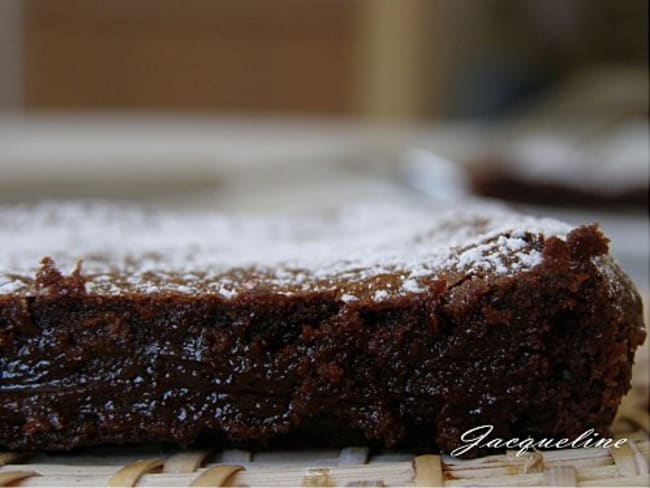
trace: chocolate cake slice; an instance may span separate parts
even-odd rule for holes
[[[607,240],[594,225],[573,228],[555,221],[528,217],[485,205],[445,211],[399,206],[358,206],[286,217],[224,217],[209,213],[168,213],[112,204],[46,203],[31,207],[5,207],[0,210],[0,447],[18,450],[63,450],[84,446],[145,442],[300,445],[365,442],[393,447],[436,446],[447,453],[460,445],[463,431],[490,423],[497,437],[573,437],[592,427],[604,435],[629,384],[634,350],[645,338],[639,294],[608,254]]]

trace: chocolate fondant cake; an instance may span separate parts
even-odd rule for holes
[[[359,206],[287,217],[223,217],[208,213],[168,213],[112,204],[51,203],[28,207],[6,207],[0,210],[0,447],[19,450],[64,450],[82,446],[144,442],[303,445],[361,442],[390,446],[434,445],[448,452],[461,444],[460,435],[469,428],[491,423],[497,437],[572,437],[590,428],[605,433],[629,384],[634,350],[645,338],[639,294],[608,254],[607,240],[594,225],[573,228],[555,221],[528,217],[485,206],[439,211],[401,206]]]

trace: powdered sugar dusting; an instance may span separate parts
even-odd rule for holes
[[[243,291],[261,288],[272,293],[290,294],[308,291],[333,291],[344,303],[364,299],[381,301],[397,294],[424,293],[430,281],[442,273],[473,273],[483,275],[506,275],[529,269],[542,262],[538,239],[553,236],[565,239],[571,227],[553,220],[522,216],[495,206],[469,206],[463,209],[434,210],[406,205],[365,204],[282,217],[239,216],[228,217],[209,212],[179,213],[146,210],[128,205],[72,202],[68,203],[45,203],[30,207],[6,207],[0,210],[0,293],[31,293],[31,281],[43,256],[51,256],[62,271],[67,272],[82,258],[87,293],[113,295],[131,292],[153,293],[216,294],[229,301]]]

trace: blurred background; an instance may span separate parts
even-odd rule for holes
[[[60,0],[0,0],[0,204],[51,198],[120,198],[182,206],[207,206],[230,212],[270,210],[334,204],[353,199],[418,199],[431,204],[457,205],[476,197],[501,200],[531,212],[579,223],[598,221],[613,238],[613,250],[637,281],[648,282],[648,0],[215,0]]]

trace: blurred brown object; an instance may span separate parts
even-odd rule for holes
[[[23,61],[6,79],[19,89],[10,99],[11,104],[32,109],[139,109],[220,112],[358,114],[374,119],[405,121],[447,116],[476,117],[497,117],[587,65],[624,62],[647,63],[647,0],[455,0],[451,1],[411,0],[219,0],[158,0],[152,3],[141,0],[3,0],[21,14],[4,26],[22,33],[9,36],[17,48],[0,50],[0,73]]]
[[[153,2],[122,0],[71,0],[65,1],[29,0],[25,3],[25,104],[31,108],[108,108],[218,110],[225,111],[287,111],[347,112],[351,107],[353,22],[355,3],[344,0],[276,0],[272,2],[264,0],[195,0],[187,2],[160,0]]]
[[[4,0],[0,2],[0,110],[8,108],[13,109],[20,107],[22,100],[22,23],[22,11],[20,2]]]
[[[444,74],[445,69],[430,67],[443,61],[432,45],[440,45],[445,32],[443,5],[423,0],[403,0],[397,9],[393,0],[250,0],[192,1],[160,0],[155,3],[123,0],[71,0],[63,2],[27,0],[25,11],[25,103],[28,108],[48,109],[109,108],[160,109],[247,112],[303,112],[336,114],[359,113],[372,117],[412,119],[430,115],[440,108],[443,76],[431,76],[432,72]]]

